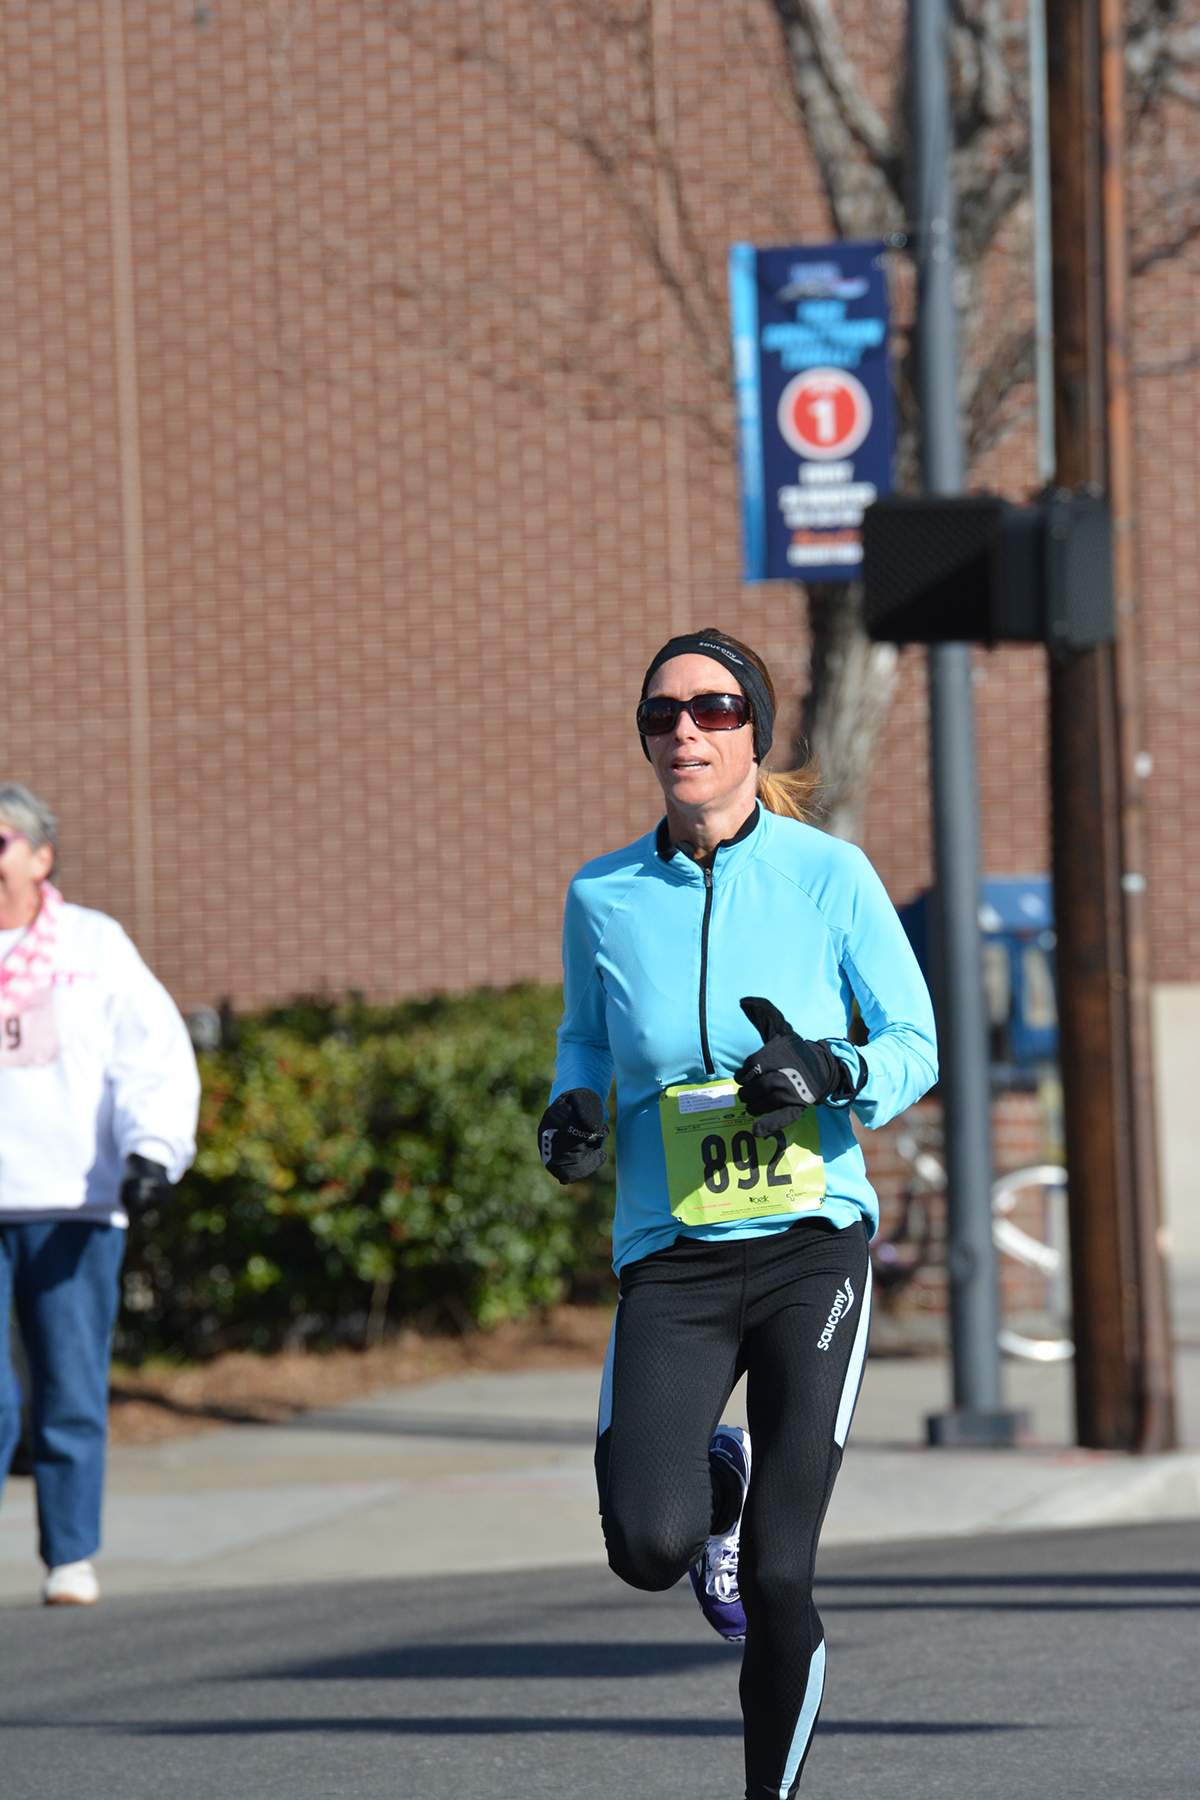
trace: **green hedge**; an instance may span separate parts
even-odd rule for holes
[[[614,1179],[612,1156],[596,1180],[565,1191],[546,1175],[537,1156],[536,1129],[553,1076],[554,1033],[561,1014],[560,989],[527,985],[387,1008],[308,1001],[236,1020],[220,1053],[200,1057],[203,1091],[197,1158],[167,1209],[130,1231],[118,1352],[134,1360],[150,1352],[196,1356],[231,1347],[272,1348],[291,1343],[376,1340],[400,1319],[487,1326],[569,1296],[607,1289]]]

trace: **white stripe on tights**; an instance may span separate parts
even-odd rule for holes
[[[873,1282],[872,1268],[868,1257],[862,1303],[858,1323],[835,1424],[834,1439],[839,1448],[844,1447],[854,1410],[868,1341]]]
[[[617,1314],[615,1311],[603,1369],[599,1403],[597,1437],[601,1437],[611,1424],[612,1406],[613,1371],[615,1352],[616,1320]],[[616,1308],[619,1312],[620,1299]]]
[[[779,1800],[788,1800],[788,1793],[795,1780],[810,1739],[823,1694],[826,1659],[825,1643],[823,1639],[813,1654],[803,1703],[790,1748],[782,1780],[778,1792]]]

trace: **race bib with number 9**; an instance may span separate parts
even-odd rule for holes
[[[753,1136],[754,1117],[737,1101],[735,1083],[720,1079],[706,1083],[669,1086],[660,1097],[660,1111],[671,1211],[683,1224],[700,1225],[816,1209],[824,1201],[826,1189],[816,1110],[812,1107],[792,1126],[767,1138]]]
[[[55,1061],[58,1050],[53,991],[48,987],[35,991],[20,1013],[0,1019],[0,1069],[45,1066]]]

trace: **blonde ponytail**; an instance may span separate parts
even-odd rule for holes
[[[814,802],[821,785],[820,774],[814,763],[810,762],[801,768],[784,771],[772,771],[760,768],[757,780],[757,797],[765,809],[782,816],[805,822],[810,819],[815,808]]]

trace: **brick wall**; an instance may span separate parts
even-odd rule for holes
[[[638,251],[638,219],[666,230],[662,191],[634,171],[621,214],[561,113],[564,74],[587,66],[579,48],[535,39],[523,0],[498,9],[490,50],[529,77],[524,92],[454,45],[479,9],[446,1],[407,36],[377,7],[340,0],[201,7],[133,0],[14,0],[3,10],[0,235],[5,245],[0,495],[5,691],[0,764],[60,809],[65,892],[123,919],[184,1005],[228,995],[241,1007],[303,990],[357,987],[378,997],[557,973],[561,891],[580,860],[637,834],[656,817],[656,790],[628,725],[641,668],[670,630],[717,621],[763,648],[786,695],[778,741],[789,742],[807,666],[803,611],[794,588],[740,586],[729,405]],[[677,0],[656,10],[653,80],[689,177],[698,241],[717,279],[705,329],[722,333],[720,268],[727,241],[828,237],[819,183],[781,95],[770,13]],[[1200,648],[1194,614],[1198,370],[1144,377],[1139,439],[1154,800],[1152,820],[1156,974],[1170,980],[1200,977],[1200,880],[1186,851],[1200,808],[1191,703]],[[1046,867],[1044,674],[1039,651],[1010,648],[977,659],[985,865],[997,873]],[[929,880],[923,661],[907,652],[866,815],[866,844],[899,902]],[[1187,362],[1196,251],[1153,270],[1139,289],[1139,361]],[[646,69],[628,64],[618,85],[625,123],[600,73],[604,130],[637,133]],[[903,8],[873,8],[869,80],[885,95]],[[1025,424],[978,471],[1016,493],[1032,481]]]

